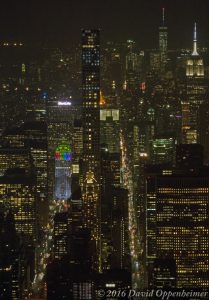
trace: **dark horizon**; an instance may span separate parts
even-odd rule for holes
[[[208,1],[204,0],[199,1],[195,0],[173,1],[153,0],[149,1],[145,0],[133,0],[130,5],[126,0],[102,1],[90,0],[83,3],[81,0],[75,1],[70,1],[62,0],[58,2],[51,2],[47,0],[43,3],[39,0],[32,3],[24,0],[20,2],[12,1],[3,2],[0,13],[0,40],[20,40],[31,44],[36,43],[44,44],[63,45],[69,46],[80,41],[80,33],[82,28],[98,28],[102,30],[102,41],[109,41],[123,42],[129,39],[134,39],[138,43],[140,48],[154,48],[158,47],[158,28],[161,22],[162,14],[162,8],[165,7],[166,21],[168,28],[170,49],[177,48],[191,47],[193,26],[194,22],[197,21],[198,35],[198,40],[201,44],[209,41],[209,5]]]

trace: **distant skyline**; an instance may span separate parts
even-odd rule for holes
[[[81,28],[100,28],[102,32],[102,38],[104,41],[111,40],[120,42],[130,38],[136,40],[141,48],[153,48],[158,46],[158,26],[160,25],[162,14],[162,8],[165,7],[166,23],[168,25],[169,41],[169,48],[192,47],[192,37],[193,23],[197,21],[198,36],[198,40],[206,42],[209,41],[209,0],[120,0],[62,0],[56,1],[42,0],[25,1],[5,0],[1,3],[0,16],[0,40],[21,40],[29,42],[48,42],[51,44],[64,45],[69,46],[73,43],[80,41]]]

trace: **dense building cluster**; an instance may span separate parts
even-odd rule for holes
[[[69,49],[38,47],[33,49],[21,42],[4,43],[0,44],[0,300],[43,299],[51,300],[128,299],[137,291],[150,293],[149,299],[157,299],[153,291],[189,292],[196,291],[207,299],[209,284],[209,98],[209,49],[198,45],[198,25],[194,23],[193,46],[189,49],[170,50],[164,8],[162,22],[159,27],[159,45],[154,49],[141,49],[133,39],[123,43],[111,42],[101,43],[99,29],[83,29],[81,33],[81,44]],[[186,299],[200,299],[190,296]]]

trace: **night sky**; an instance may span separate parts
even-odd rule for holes
[[[179,47],[190,47],[192,36],[193,24],[196,20],[198,24],[198,36],[200,41],[209,41],[209,0],[122,0],[41,0],[1,0],[0,17],[0,40],[20,40],[30,42],[48,42],[57,45],[64,44],[68,46],[80,40],[80,29],[89,27],[100,28],[102,31],[102,36],[103,40],[107,40],[124,41],[129,38],[135,39],[141,47],[149,48],[157,47],[157,32],[161,17],[161,9],[165,6],[167,23],[169,30],[169,44],[170,48]]]

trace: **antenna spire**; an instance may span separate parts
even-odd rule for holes
[[[192,55],[195,56],[199,55],[198,54],[197,49],[197,25],[195,21],[194,26],[193,41],[193,51]]]
[[[165,8],[163,6],[162,11],[162,15],[163,27],[165,24]]]

